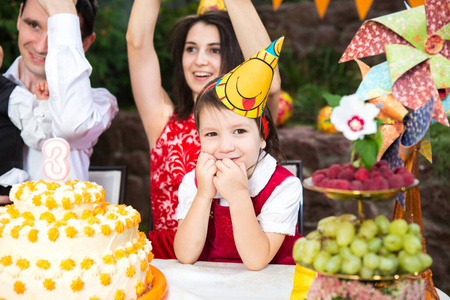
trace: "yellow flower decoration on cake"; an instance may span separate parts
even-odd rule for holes
[[[275,41],[266,48],[260,51],[237,67],[218,80],[216,84],[216,90],[217,94],[223,103],[231,110],[245,117],[254,118],[261,116],[265,107],[270,88],[283,43],[285,37],[281,37]]]
[[[23,294],[26,290],[25,284],[24,283],[20,281],[16,281],[14,284],[14,291],[18,294]]]

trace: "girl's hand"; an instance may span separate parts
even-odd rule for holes
[[[214,177],[214,184],[217,189],[222,197],[231,205],[234,199],[239,198],[240,194],[241,195],[249,197],[248,188],[248,180],[246,168],[245,163],[241,162],[235,162],[228,158],[224,159],[216,162],[217,169],[217,173]]]
[[[0,45],[0,68],[2,65],[4,55],[2,47]]]
[[[198,192],[197,190],[197,195],[204,199],[212,200],[215,196],[217,191],[213,183],[213,179],[217,171],[216,162],[215,157],[202,151],[199,155],[196,167],[196,173]]]

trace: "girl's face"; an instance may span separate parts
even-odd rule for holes
[[[219,30],[213,25],[208,25],[202,22],[197,22],[188,32],[184,48],[182,60],[182,64],[186,81],[193,93],[194,100],[208,82],[220,75],[221,59],[220,49],[221,50]]]
[[[261,138],[257,124],[255,120],[240,115],[226,108],[221,109],[205,107],[200,113],[199,117],[200,125],[198,129],[199,131],[201,146],[201,150],[212,155],[218,160],[229,158],[235,161],[240,161],[245,163],[248,177],[252,175],[260,153],[260,150],[265,148],[266,142]]]

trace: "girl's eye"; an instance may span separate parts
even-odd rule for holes
[[[214,48],[216,49],[212,49],[211,52],[215,54],[220,54],[221,52],[220,53],[220,48]]]
[[[210,132],[205,134],[206,137],[210,137],[217,136],[217,133],[215,132]]]
[[[246,132],[246,130],[242,129],[237,129],[233,132],[237,134],[242,134]]]
[[[186,47],[185,51],[190,53],[195,51],[195,47]]]

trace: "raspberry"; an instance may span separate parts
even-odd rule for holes
[[[346,180],[340,179],[335,179],[333,180],[332,181],[332,188],[343,190],[349,190],[350,186],[350,182]]]
[[[405,172],[409,172],[407,169],[401,166],[399,167],[398,167],[394,170],[394,174],[404,173]]]
[[[414,183],[414,177],[411,173],[407,171],[408,172],[405,172],[401,174],[403,177],[404,182],[405,186],[408,186]]]
[[[324,178],[320,183],[320,187],[326,188],[330,188],[331,187],[330,182],[331,180],[327,178]]]
[[[401,174],[393,174],[389,179],[389,188],[394,189],[403,187],[405,185],[403,177]]]
[[[329,169],[328,176],[330,179],[334,179],[338,178],[338,176],[342,169],[342,166],[339,164],[333,164]]]
[[[375,163],[373,167],[377,169],[378,169],[384,166],[389,167],[389,165],[387,161],[385,160],[381,160],[379,161],[378,161]]]
[[[390,178],[393,174],[393,173],[389,167],[387,166],[381,166],[378,170],[378,172],[382,174],[383,177],[387,179],[388,178]]]
[[[314,186],[320,186],[321,181],[325,178],[326,178],[326,177],[323,172],[319,173],[315,172],[312,176],[312,182]]]
[[[361,181],[357,180],[353,180],[350,182],[350,186],[349,189],[352,190],[363,190],[363,183]]]
[[[372,184],[372,180],[374,179],[368,178],[363,182],[363,190],[367,190],[365,191],[371,190]]]
[[[359,180],[359,181],[363,182],[369,177],[369,173],[367,169],[363,167],[357,170],[354,175],[355,179]]]
[[[372,169],[369,173],[370,177],[370,178],[381,177],[382,177],[382,174],[378,171]]]
[[[370,185],[368,185],[367,190],[385,190],[389,188],[389,185],[386,179],[380,176],[379,177],[375,177],[370,179]],[[365,189],[366,188],[366,184],[364,184]]]
[[[338,178],[339,179],[343,179],[348,181],[352,181],[354,178],[354,174],[352,170],[344,167],[342,171],[339,173]]]
[[[343,165],[343,169],[348,169],[352,171],[353,173],[358,169],[351,163],[347,163]]]

